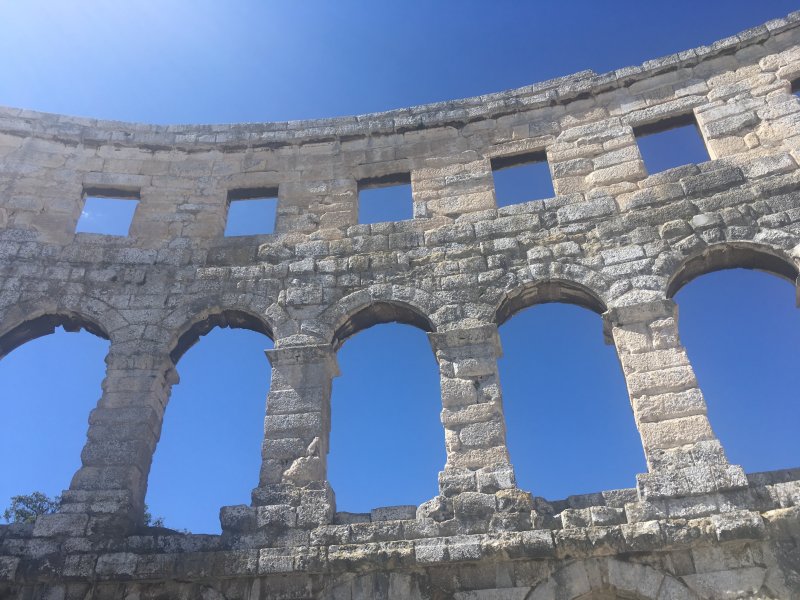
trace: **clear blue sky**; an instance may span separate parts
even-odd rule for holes
[[[46,111],[154,123],[268,121],[362,113],[501,90],[589,68],[599,72],[707,43],[797,9],[793,2],[571,2],[355,2],[175,1],[81,2],[0,0],[0,104]],[[521,487],[548,498],[634,485],[634,476],[646,468],[614,349],[603,344],[600,317],[577,307],[555,304],[533,307],[517,315],[500,328],[505,354],[500,364],[511,454]],[[797,466],[800,447],[796,433],[800,411],[796,388],[800,319],[791,284],[760,272],[726,271],[698,278],[678,294],[681,332],[709,403],[711,421],[733,461],[752,471]],[[341,510],[360,511],[383,505],[422,502],[436,494],[436,476],[445,461],[437,371],[425,334],[409,326],[381,325],[357,334],[338,352],[342,376],[334,382],[330,476]],[[258,333],[215,329],[183,357],[151,473],[147,502],[171,526],[204,533],[218,531],[218,507],[249,502],[249,490],[257,484],[262,422],[270,369],[262,351],[272,343]],[[0,508],[12,494],[41,490],[54,495],[66,488],[78,464],[89,412],[99,397],[107,343],[89,334],[58,333],[28,343],[0,361],[0,451],[5,458],[0,479]],[[516,183],[520,199],[541,197],[521,179]]]

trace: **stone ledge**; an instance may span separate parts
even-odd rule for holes
[[[110,552],[68,553],[62,566],[52,565],[63,579],[130,580],[142,581],[196,576],[201,570],[204,577],[223,577],[285,573],[330,574],[345,571],[448,565],[493,560],[572,559],[638,552],[657,552],[672,551],[708,544],[763,540],[767,534],[766,520],[770,531],[780,530],[784,538],[798,541],[797,508],[773,511],[763,514],[746,510],[696,519],[657,520],[631,524],[570,528],[556,531],[540,530],[379,542],[239,550],[150,552],[116,551]],[[0,580],[13,581],[18,571],[37,561],[21,547],[18,556],[0,556]]]

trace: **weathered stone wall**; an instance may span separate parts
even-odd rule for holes
[[[750,266],[796,281],[800,264],[800,101],[791,91],[800,74],[800,13],[720,42],[601,76],[588,72],[504,93],[378,114],[316,121],[249,125],[153,127],[0,109],[0,356],[59,325],[84,328],[111,340],[102,397],[90,417],[86,446],[60,512],[27,525],[0,526],[0,596],[12,598],[308,598],[557,599],[800,598],[800,471],[747,475],[724,456],[678,332],[674,293],[691,278],[715,269]],[[607,339],[618,351],[649,467],[635,487],[549,502],[517,488],[505,441],[497,326],[521,308],[549,301],[573,302],[603,314]],[[266,333],[275,340],[260,477],[251,505],[221,508],[221,536],[182,534],[140,525],[148,474],[180,355],[213,326],[247,327]],[[331,386],[339,343],[362,328],[385,321],[406,322],[427,330],[440,368],[443,430],[448,458],[439,477],[440,494],[419,507],[390,507],[363,514],[336,513],[334,494],[326,479]],[[712,160],[649,175],[642,164],[635,133],[688,117],[696,120]],[[496,208],[491,164],[529,152],[545,153],[557,197]],[[358,182],[399,176],[412,181],[414,219],[398,222],[358,225]],[[84,196],[97,190],[140,197],[129,237],[74,233]],[[229,196],[259,188],[278,188],[276,234],[223,238]]]

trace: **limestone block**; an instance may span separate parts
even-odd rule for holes
[[[416,561],[421,564],[443,562],[449,559],[449,554],[447,549],[446,540],[442,538],[419,539],[414,542],[414,553]]]
[[[763,539],[765,532],[765,527],[761,516],[758,512],[748,511],[735,511],[711,516],[711,521],[713,525],[718,539],[722,542],[732,540],[755,539]]]
[[[620,358],[624,369],[628,372],[652,372],[675,367],[688,366],[688,359],[685,352],[682,348],[670,348],[662,350],[655,350],[650,352],[637,354],[625,354]]]
[[[383,521],[387,521],[413,519],[415,518],[417,509],[416,505],[400,505],[396,506],[391,506],[375,508],[370,511],[370,517],[372,522]]]
[[[634,410],[638,421],[643,423],[650,422],[655,422],[677,418],[698,415],[706,414],[706,405],[701,392],[698,388],[693,388],[686,391],[638,397],[633,400]]]
[[[124,576],[132,576],[136,572],[137,560],[137,554],[122,552],[117,553],[103,554],[98,557],[95,570],[97,575],[117,577]]]
[[[259,550],[258,567],[258,572],[262,574],[277,573],[287,573],[293,571],[294,567],[294,558],[290,555],[283,554],[283,549],[263,548]]]
[[[723,167],[718,169],[683,178],[680,182],[684,189],[685,194],[690,197],[707,195],[725,190],[735,185],[741,184],[744,180],[744,176],[738,168],[727,167]]]
[[[80,536],[84,534],[88,523],[88,515],[82,514],[57,513],[51,514],[40,515],[36,520],[33,531],[33,536],[38,537]]]
[[[644,565],[616,560],[612,560],[608,562],[608,582],[614,589],[625,590],[634,590],[646,597],[656,598],[661,587],[664,575],[655,570]]]
[[[297,516],[295,508],[289,505],[283,505],[278,504],[269,506],[259,506],[255,508],[256,512],[256,524],[259,528],[272,526],[287,527],[291,527],[295,525]]]
[[[459,438],[464,446],[469,447],[489,448],[505,443],[505,429],[503,425],[500,421],[494,420],[489,422],[474,423],[464,426],[459,433]]]
[[[444,426],[450,428],[457,428],[469,424],[485,422],[497,419],[502,416],[502,411],[498,401],[488,401],[477,404],[469,404],[466,406],[457,406],[453,408],[446,407],[442,410],[441,419]],[[448,380],[448,382],[453,381],[464,381],[469,389],[475,394],[477,399],[477,393],[475,382],[467,380]]]
[[[14,581],[18,567],[20,562],[20,558],[9,556],[0,556],[0,581],[9,582]]]
[[[755,179],[776,174],[789,172],[797,168],[797,165],[792,157],[788,154],[778,154],[749,160],[742,166],[742,170],[745,176],[750,179]]]
[[[466,520],[478,520],[489,519],[496,510],[496,503],[495,496],[491,494],[485,494],[474,492],[464,492],[454,497],[454,510],[456,518]]]
[[[455,600],[525,600],[531,591],[531,587],[515,587],[509,588],[479,590],[457,593],[453,596]]]
[[[508,453],[505,445],[486,448],[469,448],[448,454],[448,466],[454,468],[462,468],[476,470],[481,468],[497,466],[504,466],[508,464]]]
[[[454,363],[455,375],[460,378],[477,377],[494,374],[497,368],[495,359],[493,358],[476,358],[460,360]]]
[[[762,567],[748,567],[743,569],[725,570],[683,576],[684,581],[701,597],[713,597],[714,594],[718,594],[718,590],[731,590],[731,592],[722,596],[732,598],[746,594],[756,598],[765,580],[766,570]]]
[[[515,489],[516,481],[513,470],[508,464],[491,468],[482,468],[476,472],[476,479],[478,491],[484,493],[492,493],[504,491],[511,493]],[[498,496],[498,502],[500,502],[500,496]],[[509,496],[502,496],[507,498]]]
[[[654,371],[629,373],[626,379],[631,396],[653,395],[674,392],[679,392],[697,387],[697,382],[693,369],[688,365],[665,368]]]
[[[482,552],[480,536],[476,535],[466,535],[464,536],[454,536],[448,539],[448,552],[450,560],[457,561],[478,561],[482,556]]]
[[[633,551],[649,551],[661,547],[664,543],[663,535],[660,527],[657,521],[643,521],[629,524],[622,524],[621,530],[627,546]]]
[[[241,533],[245,533],[256,529],[256,509],[245,505],[237,505],[235,506],[225,506],[220,509],[220,521],[222,530],[226,532]]]
[[[707,419],[704,415],[694,415],[696,416],[683,417],[655,423],[640,423],[639,427],[645,447],[650,448],[671,448],[700,441],[714,439],[714,436]]]
[[[559,223],[564,225],[602,216],[612,215],[618,209],[616,204],[611,198],[602,198],[600,199],[562,207],[557,210],[557,216]]]
[[[265,430],[277,434],[283,434],[291,438],[293,434],[297,434],[303,437],[314,437],[321,431],[323,420],[322,414],[318,412],[309,412],[297,414],[267,415],[265,419]]]
[[[476,473],[470,470],[455,468],[450,468],[440,472],[438,478],[441,494],[448,497],[451,497],[466,491],[477,491],[476,480]]]

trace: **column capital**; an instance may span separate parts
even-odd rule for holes
[[[499,337],[497,324],[492,323],[471,327],[454,329],[438,332],[427,333],[434,352],[440,352],[472,346],[488,344],[493,348],[496,357],[502,356],[502,350]]]
[[[314,363],[327,362],[331,370],[332,377],[340,375],[336,356],[336,351],[331,344],[315,344],[311,345],[280,347],[265,350],[265,353],[273,368]]]
[[[612,327],[621,326],[643,323],[648,323],[660,319],[672,317],[677,319],[677,304],[671,299],[660,299],[632,305],[615,307],[610,308],[603,314],[604,328],[604,332],[609,333]]]

